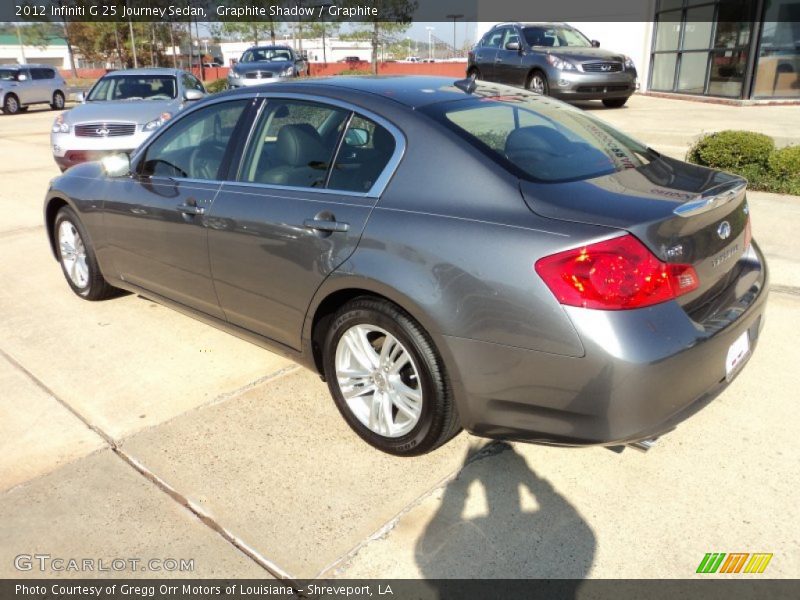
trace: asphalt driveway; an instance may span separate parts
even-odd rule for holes
[[[45,240],[40,209],[48,179],[58,173],[48,149],[48,131],[55,112],[32,109],[27,115],[0,118],[0,368],[0,577],[43,576],[38,570],[17,571],[14,557],[42,553],[56,557],[193,560],[192,571],[126,569],[103,576],[298,577],[691,577],[706,552],[773,552],[768,574],[773,577],[800,577],[800,528],[794,515],[800,451],[796,442],[800,304],[800,266],[795,254],[800,198],[750,193],[755,236],[771,262],[773,290],[760,346],[747,369],[714,403],[663,439],[649,453],[489,443],[464,434],[430,456],[411,459],[391,458],[367,447],[345,426],[319,378],[282,358],[135,295],[89,304],[70,294]],[[657,98],[633,97],[628,108],[594,112],[655,147],[678,157],[699,131],[741,126],[779,135],[800,130],[797,107],[713,107]],[[92,576],[93,573],[45,572],[50,576]]]

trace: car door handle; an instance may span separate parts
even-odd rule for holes
[[[349,229],[349,224],[345,222],[340,222],[333,220],[306,219],[303,223],[304,227],[318,231],[335,232],[347,232]]]
[[[184,214],[191,215],[203,215],[205,212],[205,208],[194,205],[185,204],[181,204],[176,207],[178,211]]]

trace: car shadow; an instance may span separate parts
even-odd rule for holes
[[[590,527],[577,510],[545,479],[539,477],[512,445],[504,442],[495,442],[476,454],[468,457],[459,476],[445,487],[442,504],[418,541],[415,550],[416,563],[431,587],[438,588],[438,598],[450,597],[452,589],[448,583],[434,581],[444,579],[472,579],[531,578],[568,579],[559,590],[561,597],[574,597],[577,588],[589,572],[595,552],[596,538]],[[481,487],[485,495],[485,503],[480,497],[476,485]]]

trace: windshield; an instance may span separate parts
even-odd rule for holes
[[[240,62],[246,63],[267,61],[272,62],[292,61],[292,56],[291,51],[287,48],[255,48],[245,51]]]
[[[0,69],[0,81],[17,81],[18,77],[19,71],[15,69],[14,70],[10,69]]]
[[[533,46],[564,47],[591,47],[591,42],[581,33],[573,28],[562,26],[532,26],[523,28],[523,34],[528,45]]]
[[[167,100],[177,98],[177,84],[175,76],[161,75],[157,76],[141,75],[116,75],[102,78],[92,89],[87,97],[88,101],[145,100]]]
[[[638,168],[656,159],[657,154],[601,121],[580,110],[549,98],[503,86],[482,84],[467,99],[429,105],[420,109],[453,131],[509,170],[522,178],[546,182],[558,182],[588,179],[631,168]]]

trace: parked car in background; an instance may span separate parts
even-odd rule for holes
[[[289,46],[256,46],[245,51],[240,59],[231,69],[228,74],[228,87],[235,88],[256,85],[294,78],[307,73],[308,65],[306,59],[297,53]]]
[[[469,53],[467,73],[470,77],[527,88],[535,92],[568,101],[583,100],[602,100],[607,107],[622,107],[637,88],[637,72],[631,57],[600,48],[598,40],[590,40],[575,28],[563,23],[504,23],[493,26]]]
[[[0,107],[5,114],[14,114],[27,111],[28,107],[35,104],[48,104],[54,110],[60,110],[64,108],[66,96],[67,84],[56,68],[42,64],[26,64],[24,65],[0,65]]]
[[[51,132],[51,146],[55,161],[62,171],[78,163],[97,159],[110,153],[132,152],[158,128],[185,107],[187,103],[205,97],[206,91],[201,82],[190,73],[178,69],[158,68],[145,68],[110,72],[97,81],[85,97],[81,95],[82,103],[57,117],[53,124]]]
[[[344,62],[350,65],[357,65],[367,61],[362,61],[361,57],[355,56],[348,56],[343,59],[339,62]]]
[[[646,445],[704,406],[741,372],[759,339],[768,291],[767,264],[752,236],[744,179],[670,158],[635,141],[589,113],[529,91],[491,83],[417,76],[413,77],[345,77],[289,82],[216,94],[173,119],[130,157],[120,155],[77,167],[52,181],[45,200],[45,223],[52,250],[73,293],[89,301],[108,297],[120,288],[151,297],[292,358],[322,375],[343,418],[366,442],[394,455],[421,455],[448,441],[463,427],[480,436],[569,445]],[[310,428],[324,432],[329,422],[307,423]]]

